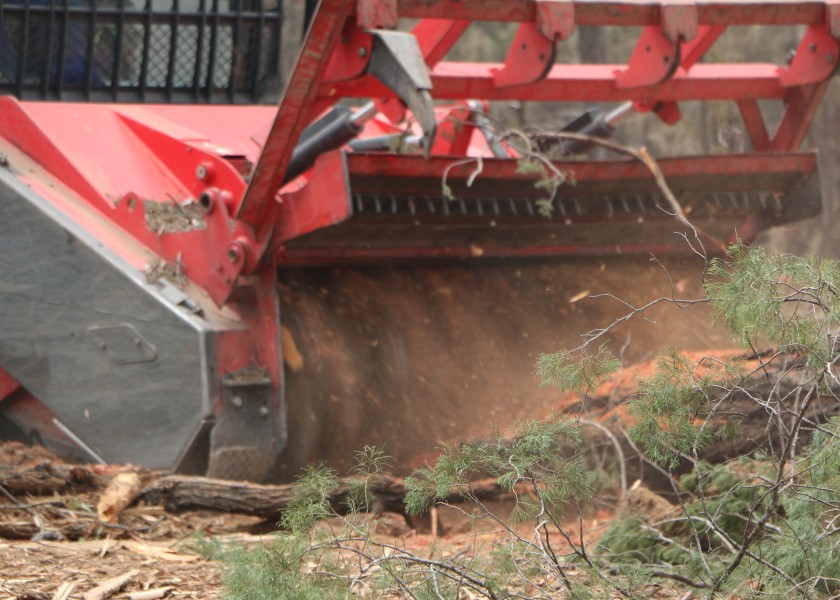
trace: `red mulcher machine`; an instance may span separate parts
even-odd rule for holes
[[[798,151],[840,57],[839,0],[320,0],[278,106],[254,105],[277,79],[283,17],[276,3],[247,0],[0,0],[0,175],[0,414],[7,427],[90,459],[244,479],[288,478],[314,457],[331,460],[365,443],[382,443],[396,460],[408,460],[407,429],[391,417],[411,408],[433,414],[441,396],[455,409],[471,392],[457,377],[438,374],[441,361],[459,361],[458,343],[446,318],[465,319],[474,343],[461,351],[486,373],[499,368],[480,352],[502,354],[509,324],[495,316],[523,301],[510,279],[567,254],[668,252],[684,245],[667,204],[645,165],[626,158],[587,160],[575,146],[553,164],[571,182],[550,194],[540,183],[547,175],[522,167],[523,149],[498,137],[487,112],[490,101],[601,103],[607,112],[589,112],[566,129],[604,136],[626,112],[650,113],[667,125],[680,121],[680,101],[736,101],[753,151],[742,154],[659,159],[659,165],[681,205],[700,229],[717,239],[752,238],[765,227],[815,216],[821,205],[816,153]],[[710,63],[703,58],[727,28],[753,25],[799,26],[804,33],[788,64]],[[639,27],[639,39],[626,64],[562,64],[556,52],[581,26]],[[477,21],[517,23],[504,63],[449,62],[445,60],[466,29]],[[770,132],[758,102],[781,102],[783,117]],[[492,307],[469,316],[470,293]],[[344,432],[367,433],[347,444],[331,449]],[[455,370],[470,379],[467,363]]]

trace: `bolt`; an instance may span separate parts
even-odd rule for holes
[[[835,56],[833,53],[829,53],[826,57],[828,63],[833,63],[835,60]]]
[[[208,174],[208,170],[206,166],[201,163],[196,169],[196,176],[198,180],[203,181],[207,178]]]
[[[362,58],[366,57],[368,52],[366,48],[364,47],[359,47],[357,53],[360,58]]]
[[[242,407],[244,403],[241,397],[237,396],[234,396],[231,400],[231,404],[236,408],[240,408]]]
[[[235,248],[231,248],[228,252],[228,257],[229,261],[233,264],[236,264],[239,260],[239,253]]]
[[[813,53],[814,52],[816,51],[816,44],[813,44],[813,43],[809,45],[809,51]]]

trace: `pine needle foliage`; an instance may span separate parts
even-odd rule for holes
[[[347,497],[346,504],[350,513],[355,514],[368,511],[371,507],[372,497],[370,493],[370,487],[375,477],[387,470],[389,458],[381,447],[367,445],[361,451],[357,451],[355,456],[356,464],[350,473],[355,476],[347,482]]]
[[[589,469],[584,460],[574,452],[580,442],[579,424],[564,418],[556,418],[548,421],[531,420],[518,422],[512,440],[505,440],[498,436],[492,441],[473,441],[445,447],[434,463],[418,470],[405,480],[406,490],[405,504],[408,514],[419,514],[429,509],[435,502],[445,500],[452,492],[470,496],[470,482],[480,475],[496,477],[500,488],[512,490],[519,484],[526,484],[538,492],[540,502],[530,505],[524,500],[518,503],[514,515],[523,521],[534,517],[533,511],[544,508],[560,516],[568,502],[588,499],[591,495]]]
[[[561,391],[575,391],[581,393],[591,393],[599,383],[617,371],[620,367],[620,363],[606,346],[602,344],[594,354],[583,348],[572,350],[562,349],[554,353],[539,355],[535,373],[541,380],[542,385],[554,387]]]
[[[762,549],[775,564],[816,592],[835,597],[840,593],[840,419],[834,418],[816,434],[807,448],[800,481],[783,502],[785,518],[779,520],[780,534],[763,545]]]
[[[737,424],[729,420],[717,433],[708,423],[714,400],[720,396],[720,391],[741,375],[739,370],[729,362],[705,374],[698,372],[700,365],[692,365],[687,356],[672,348],[667,350],[658,358],[654,375],[646,379],[640,378],[638,382],[639,391],[637,398],[630,403],[630,412],[637,420],[630,432],[631,439],[644,450],[646,456],[653,462],[671,470],[678,467],[682,456],[691,455],[704,449],[715,439],[737,435]]]
[[[282,598],[293,598],[301,600],[330,600],[344,596],[344,586],[336,579],[304,572],[310,551],[310,543],[304,538],[295,536],[285,535],[276,537],[268,547],[261,547],[250,550],[242,549],[229,553],[225,558],[224,581],[226,590],[224,596],[225,600],[274,600]]]
[[[338,486],[336,472],[322,463],[318,463],[306,469],[305,474],[298,479],[291,499],[283,513],[280,522],[281,527],[294,533],[299,534],[308,531],[317,521],[331,516],[333,512],[330,503],[330,495]]]
[[[783,351],[801,353],[807,361],[810,368],[818,370],[831,361],[834,353],[833,337],[840,323],[840,304],[837,299],[840,288],[840,262],[831,259],[801,258],[787,254],[771,255],[758,245],[731,244],[727,252],[727,259],[715,258],[711,263],[705,284],[708,296],[714,307],[714,316],[725,323],[736,341],[748,349],[754,349],[766,343]]]

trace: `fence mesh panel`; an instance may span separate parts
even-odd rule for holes
[[[104,101],[218,103],[257,103],[272,89],[276,89],[280,74],[282,14],[277,0],[0,0],[0,94],[11,94],[23,99],[50,99]]]

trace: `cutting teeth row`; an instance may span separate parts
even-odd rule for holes
[[[495,197],[463,196],[451,198],[433,195],[359,194],[352,196],[355,215],[394,215],[456,217],[462,216],[495,218],[518,217],[540,217],[558,220],[662,217],[666,217],[674,212],[662,195],[655,193],[644,194],[568,197],[541,200],[531,197]],[[679,201],[684,211],[695,216],[708,217],[759,211],[782,212],[782,198],[780,192],[769,190],[733,191],[693,191],[680,194]]]

